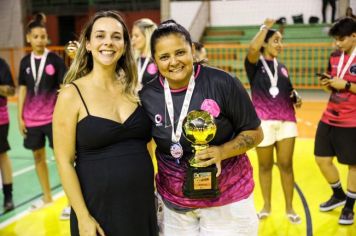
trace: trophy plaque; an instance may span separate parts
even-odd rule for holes
[[[217,169],[215,165],[213,165],[206,167],[198,167],[195,160],[194,155],[189,161],[189,163],[183,188],[184,197],[198,199],[205,199],[218,197],[220,193],[218,186],[217,176],[216,178]],[[207,148],[209,143],[214,137],[217,129],[213,117],[209,112],[200,110],[194,110],[189,112],[183,122],[183,133],[187,140],[192,143],[194,153]]]

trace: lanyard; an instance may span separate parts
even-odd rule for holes
[[[172,97],[167,79],[164,80],[164,92],[166,104],[170,121],[172,125],[172,133],[171,138],[172,142],[177,143],[179,142],[182,132],[182,125],[183,121],[187,114],[189,106],[194,89],[195,86],[194,71],[193,71],[191,76],[187,90],[185,96],[178,122],[176,130],[176,133],[174,130],[174,113],[173,102]]]
[[[34,91],[36,95],[39,89],[39,86],[42,76],[44,69],[45,64],[48,53],[48,51],[46,48],[43,55],[42,55],[38,71],[38,75],[37,72],[35,62],[35,57],[34,52],[32,52],[30,57],[31,69],[33,77],[35,83],[34,90]]]
[[[141,58],[138,58],[138,63],[137,67],[138,75],[138,80],[141,84],[143,76],[143,75],[145,71],[147,66],[150,59],[149,57],[146,57],[144,61],[144,63],[141,68]]]
[[[271,87],[277,87],[278,77],[278,63],[275,57],[273,60],[274,68],[274,75],[272,75],[272,73],[265,60],[263,56],[261,54],[260,56],[260,60],[261,60],[264,67],[267,72],[268,75],[271,83]]]
[[[343,79],[344,76],[346,72],[356,55],[356,47],[355,47],[346,64],[342,70],[342,66],[344,61],[344,51],[342,54],[339,61],[337,68],[337,77],[341,79]]]

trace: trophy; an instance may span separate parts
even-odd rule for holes
[[[65,52],[69,57],[70,58],[73,60],[79,47],[79,43],[76,41],[69,41],[65,46]]]
[[[199,199],[216,198],[220,193],[216,176],[217,170],[216,166],[212,165],[207,167],[198,167],[194,155],[189,161],[185,182],[183,188],[184,195],[189,198]],[[183,122],[183,133],[187,140],[191,142],[195,153],[205,149],[209,146],[208,144],[214,137],[217,129],[213,117],[209,112],[200,110],[194,110],[189,112]]]

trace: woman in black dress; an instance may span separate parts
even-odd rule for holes
[[[61,91],[56,105],[53,122],[54,132],[54,148],[59,171],[64,189],[68,197],[73,210],[71,214],[71,234],[85,236],[94,235],[119,236],[157,236],[157,226],[154,203],[153,167],[146,145],[151,138],[150,121],[141,107],[136,93],[137,81],[136,69],[130,46],[130,40],[127,28],[119,14],[113,11],[98,12],[88,23],[82,32],[79,49],[65,79],[66,85]]]

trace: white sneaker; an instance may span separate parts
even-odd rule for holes
[[[72,207],[69,206],[65,207],[62,211],[60,216],[60,220],[69,220],[70,218],[71,208]]]
[[[44,199],[39,199],[33,202],[32,203],[29,209],[29,211],[34,211],[39,210],[50,205],[51,205],[52,202],[48,203],[46,203],[42,200]]]

